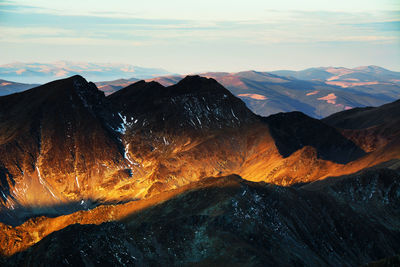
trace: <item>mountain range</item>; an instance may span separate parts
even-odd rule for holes
[[[144,79],[171,74],[171,73],[159,68],[148,68],[136,66],[128,64],[108,63],[95,63],[81,62],[59,61],[52,63],[39,63],[35,62],[27,63],[13,63],[0,65],[0,78],[5,80],[16,81],[22,83],[45,83],[50,81],[75,75],[83,75],[88,79],[97,81],[100,80],[109,79],[128,78],[135,77],[139,79]]]
[[[27,84],[14,82],[0,79],[0,96],[12,94],[18,92],[24,91],[28,89],[30,89],[39,85],[40,84]]]
[[[397,254],[400,249],[400,186],[400,144],[399,101],[376,107],[348,109],[319,120],[298,111],[279,113],[265,117],[256,114],[237,96],[237,92],[228,90],[209,74],[205,77],[187,76],[166,86],[156,81],[139,81],[106,96],[95,84],[77,76],[51,82],[22,92],[0,97],[0,251],[4,258],[3,265],[95,265],[100,264],[121,265],[191,265],[195,264],[282,265],[359,265]],[[240,81],[246,81],[247,75],[261,84],[272,79],[273,83],[297,81],[292,78],[281,78],[273,74],[249,72],[241,74]],[[230,74],[220,74],[225,80]]]
[[[322,118],[337,112],[357,107],[378,106],[399,99],[400,85],[398,82],[390,81],[386,80],[385,82],[379,81],[375,84],[369,85],[367,84],[344,88],[340,86],[331,84],[326,80],[302,80],[292,77],[277,76],[276,74],[263,72],[249,71],[236,73],[205,73],[200,75],[205,77],[214,78],[237,96],[243,100],[252,111],[259,115],[266,116],[280,112],[300,111],[314,118]],[[171,76],[151,79],[159,82],[165,85],[170,85],[178,81],[183,77]],[[375,79],[372,75],[371,79]]]
[[[199,76],[214,78],[238,97],[243,100],[254,113],[265,116],[281,112],[300,111],[312,117],[319,119],[340,111],[357,107],[377,106],[394,101],[400,97],[400,73],[391,71],[375,66],[368,66],[351,69],[330,67],[324,68],[313,68],[301,71],[281,71],[265,72],[247,71],[235,73],[215,72],[203,73]],[[184,75],[161,76],[157,77],[157,70],[147,75],[141,75],[136,67],[137,72],[131,74],[134,78],[95,82],[98,88],[108,95],[144,78],[148,81],[156,81],[165,86],[173,85],[183,79]],[[22,85],[11,82],[5,81],[6,87],[0,86],[0,96],[28,89],[37,85]],[[95,77],[80,67],[80,71],[72,72],[66,72],[66,74],[83,73]],[[102,74],[108,69],[101,70],[98,66],[99,72],[97,77],[108,77]],[[126,73],[116,73],[117,77],[127,77]]]
[[[327,84],[336,85],[343,87],[353,87],[365,85],[374,85],[382,83],[385,84],[400,83],[400,72],[394,72],[378,66],[371,65],[369,66],[362,66],[351,69],[350,68],[336,67],[327,67],[311,68],[299,71],[282,70],[270,72],[279,76],[292,77],[303,80],[315,80],[326,81]]]

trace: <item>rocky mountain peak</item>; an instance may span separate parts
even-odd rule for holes
[[[193,128],[197,129],[202,128],[221,128],[224,126],[237,126],[242,123],[254,120],[256,116],[247,108],[243,102],[232,94],[215,80],[198,76],[188,76],[175,85],[165,87],[156,82],[148,82],[141,81],[131,85],[107,97],[121,116],[127,117],[127,124],[132,127],[142,127],[147,125],[154,129],[166,129]]]

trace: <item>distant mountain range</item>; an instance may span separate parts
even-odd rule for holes
[[[292,77],[303,80],[314,80],[325,81],[327,84],[336,85],[343,87],[352,87],[366,85],[372,85],[381,83],[386,84],[392,84],[390,83],[400,84],[400,72],[391,71],[381,67],[370,65],[372,66],[364,66],[353,68],[354,69],[339,67],[329,67],[311,68],[299,71],[282,70],[278,71],[272,71],[271,73],[281,76]]]
[[[40,85],[38,84],[27,84],[14,82],[0,79],[0,96],[12,94],[18,92],[24,91],[31,88],[38,86]]]
[[[357,107],[376,106],[397,100],[400,96],[400,84],[393,81],[382,81],[380,80],[373,84],[358,85],[353,87],[343,87],[331,84],[326,80],[302,80],[288,76],[280,76],[266,72],[247,71],[236,73],[204,73],[199,75],[206,77],[214,78],[228,89],[234,94],[243,100],[252,111],[260,115],[266,116],[280,112],[300,111],[315,118],[322,118],[337,112]],[[182,76],[167,76],[154,78],[149,80],[157,81],[164,85],[170,85],[182,79]]]
[[[0,79],[10,80],[22,83],[45,83],[57,79],[64,78],[75,75],[81,75],[90,80],[96,81],[103,80],[108,80],[122,78],[130,78],[134,77],[140,79],[146,79],[159,76],[171,74],[170,72],[157,68],[148,68],[140,67],[128,64],[100,63],[86,63],[63,61],[51,63],[15,63],[0,65]]]
[[[322,118],[337,112],[357,107],[377,106],[397,100],[400,96],[400,73],[373,66],[350,69],[344,68],[313,68],[301,71],[279,71],[267,72],[247,71],[235,73],[215,72],[201,73],[200,76],[212,78],[216,80],[245,102],[250,109],[257,114],[265,116],[281,112],[300,111],[314,118]],[[130,73],[132,78],[95,82],[98,88],[109,95],[142,79],[149,81],[156,81],[165,86],[173,85],[185,77],[180,75],[157,76],[156,71],[140,76],[139,69],[135,68],[136,73]],[[3,88],[0,83],[0,96],[20,91],[36,86],[16,84],[14,87],[13,82],[4,81],[7,86]],[[94,74],[80,67],[80,71],[92,75]],[[99,72],[99,76],[104,75]],[[93,79],[86,77],[91,80],[97,80]]]

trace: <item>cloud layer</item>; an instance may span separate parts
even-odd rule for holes
[[[206,2],[196,10],[189,3],[179,7],[179,1],[172,1],[170,6],[163,8],[165,0],[151,9],[147,6],[132,6],[131,1],[120,0],[108,5],[101,1],[81,1],[83,6],[69,7],[42,0],[30,3],[26,1],[7,1],[0,4],[0,49],[7,52],[1,63],[6,61],[21,60],[58,60],[62,59],[75,60],[84,56],[93,57],[88,50],[95,51],[105,50],[109,51],[118,50],[122,53],[112,53],[114,59],[121,61],[125,56],[127,60],[146,61],[143,53],[160,56],[158,66],[171,68],[175,71],[185,69],[181,62],[164,63],[171,60],[169,56],[161,57],[166,53],[176,54],[180,52],[183,57],[190,51],[190,58],[199,60],[202,66],[211,66],[203,62],[205,51],[198,52],[200,46],[209,51],[211,62],[219,55],[221,62],[227,58],[246,56],[246,50],[253,58],[255,51],[267,61],[271,57],[270,49],[275,50],[280,57],[284,55],[298,61],[298,52],[307,55],[325,49],[334,56],[338,54],[339,50],[343,53],[343,65],[354,65],[359,55],[352,57],[356,45],[361,46],[361,50],[372,51],[380,46],[393,56],[382,55],[378,50],[372,57],[368,51],[365,56],[371,58],[369,64],[383,65],[400,70],[395,60],[400,59],[399,52],[395,52],[400,45],[400,26],[399,13],[395,10],[378,10],[370,1],[357,11],[350,11],[339,4],[337,10],[310,10],[285,8],[269,9],[258,1],[250,1],[248,5],[234,9],[235,1],[225,7],[220,5],[205,7]],[[41,46],[50,47],[47,54],[32,56],[30,51]],[[212,62],[218,69],[232,65]],[[235,68],[244,69],[252,63],[247,62]],[[103,54],[90,61],[102,61]],[[379,55],[386,58],[380,62],[375,62]],[[382,8],[395,7],[392,3],[387,3]],[[65,55],[55,55],[54,51],[64,51]],[[203,70],[195,66],[191,65],[190,70]],[[254,66],[260,68],[260,60]],[[149,63],[158,63],[152,58]],[[194,57],[193,53],[198,53],[200,57]],[[266,63],[264,68],[273,67]],[[129,55],[129,49],[136,50]],[[360,2],[350,0],[346,3]],[[279,58],[273,57],[274,63]],[[291,60],[285,59],[286,65]],[[319,61],[312,58],[313,63]],[[221,55],[221,49],[226,52]],[[298,62],[292,62],[295,67]]]

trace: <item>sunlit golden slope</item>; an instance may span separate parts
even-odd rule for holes
[[[138,82],[106,98],[93,84],[87,82],[80,76],[53,82],[22,93],[1,98],[2,108],[0,143],[2,174],[2,201],[7,209],[27,208],[24,216],[46,212],[45,207],[69,205],[75,203],[68,212],[84,207],[92,207],[90,203],[114,203],[148,197],[210,176],[216,177],[236,173],[251,181],[265,181],[283,185],[312,181],[338,173],[349,173],[388,159],[389,156],[376,157],[368,155],[366,159],[356,161],[346,168],[340,163],[352,161],[361,156],[347,156],[357,150],[354,144],[345,140],[339,133],[318,121],[295,112],[283,117],[275,116],[265,120],[253,114],[242,102],[214,80],[194,76],[188,77],[170,87],[164,87],[157,83]],[[332,154],[343,154],[343,160],[332,159]],[[276,135],[271,136],[271,128]],[[332,143],[327,148],[325,143]]]

